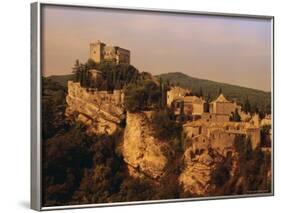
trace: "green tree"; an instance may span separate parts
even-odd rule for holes
[[[271,147],[271,142],[270,135],[271,125],[264,125],[266,126],[262,126],[261,129],[261,146],[264,147]]]
[[[222,88],[220,86],[218,93],[218,95],[221,95],[222,93]]]
[[[72,69],[73,71],[72,72],[75,76],[75,81],[78,82],[80,81],[81,72],[80,74],[81,70],[80,63],[78,59],[75,61],[75,63]]]
[[[154,130],[155,137],[165,140],[174,139],[178,137],[181,137],[182,126],[178,123],[174,121],[173,117],[173,113],[168,109],[166,107],[166,109],[155,111],[153,115],[152,116],[152,123]]]
[[[241,121],[241,117],[238,112],[238,110],[236,107],[234,114],[232,111],[232,114],[230,118],[230,120],[236,122],[240,122]]]
[[[96,69],[97,64],[93,61],[95,60],[89,59],[88,58],[87,64],[90,70],[91,69]]]
[[[203,91],[202,87],[200,87],[199,92],[199,97],[203,97]]]
[[[243,109],[246,113],[251,112],[251,105],[249,101],[248,96],[245,100],[243,107]]]
[[[124,105],[126,109],[130,112],[135,112],[143,110],[146,110],[154,108],[158,108],[161,98],[161,94],[160,89],[157,85],[156,83],[151,80],[145,80],[144,82],[134,83],[132,85],[132,83],[126,86],[124,92]]]

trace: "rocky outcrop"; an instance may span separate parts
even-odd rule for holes
[[[124,109],[122,105],[123,95],[122,91],[114,91],[113,93],[109,93],[106,91],[90,91],[85,88],[81,88],[80,83],[69,81],[68,84],[68,94],[66,98],[67,106],[65,114],[69,117],[73,116],[76,121],[79,121],[86,125],[89,133],[102,134],[114,134],[118,128],[118,126],[122,121],[125,118],[124,113]]]
[[[212,180],[212,176],[214,172],[219,166],[221,164],[226,161],[227,157],[217,146],[213,146],[213,143],[206,141],[205,143],[201,143],[195,142],[185,150],[183,157],[183,162],[184,168],[182,172],[179,177],[179,182],[183,187],[184,191],[196,196],[206,196],[214,191],[216,187]],[[230,176],[232,177],[236,174],[237,170],[237,152],[232,152],[230,157],[231,159],[231,163]]]
[[[156,179],[164,175],[165,173],[165,168],[168,162],[170,153],[169,155],[170,150],[168,145],[163,141],[159,140],[153,136],[153,130],[151,124],[151,112],[129,113],[128,111],[127,115],[125,132],[124,135],[123,148],[122,148],[124,160],[128,165],[129,170],[131,175],[136,176],[147,176],[151,178]]]
[[[207,150],[201,151],[201,153],[196,153],[195,155],[195,150],[193,150],[191,146],[190,148],[189,148],[185,151],[184,158],[184,169],[179,177],[179,182],[182,184],[184,191],[188,192],[194,195],[207,195],[209,191],[211,191],[214,187],[211,183],[211,176],[214,169],[216,165],[216,163],[218,163],[220,159],[218,158],[211,157]]]

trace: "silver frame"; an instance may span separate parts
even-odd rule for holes
[[[37,2],[31,3],[31,208],[38,211],[53,210],[66,209],[81,208],[98,207],[113,206],[134,205],[160,203],[165,203],[191,201],[206,200],[242,198],[274,196],[274,157],[275,153],[274,146],[274,99],[274,22],[274,16],[262,15],[239,14],[223,13],[199,11],[174,10],[147,8],[118,7],[76,4],[63,4],[45,1],[43,2]],[[138,201],[109,203],[91,204],[44,207],[42,205],[42,199],[41,150],[41,81],[41,20],[41,11],[42,7],[47,5],[84,8],[116,10],[133,11],[155,12],[176,14],[207,15],[213,16],[234,17],[248,18],[263,19],[267,19],[271,21],[271,28],[272,32],[271,41],[271,52],[272,56],[271,61],[271,95],[272,117],[272,164],[272,188],[270,193],[249,194],[241,195],[234,195],[218,196],[194,198],[167,199],[163,200]]]

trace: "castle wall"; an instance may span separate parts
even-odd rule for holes
[[[107,91],[92,91],[88,89],[80,87],[80,83],[75,83],[69,80],[68,85],[68,94],[66,98],[67,106],[65,113],[65,115],[83,123],[87,126],[87,130],[89,133],[100,134],[114,134],[117,130],[119,124],[123,121],[125,117],[123,103],[124,93],[120,90],[116,90],[112,93],[108,93]]]
[[[116,56],[117,63],[123,63],[130,64],[130,51],[122,48],[118,47],[117,52],[117,58]]]
[[[98,42],[90,44],[90,58],[96,62],[99,63],[104,60],[111,61],[118,63],[125,63],[130,64],[130,51],[116,46],[110,46],[98,41]]]
[[[103,111],[108,112],[115,116],[119,117],[123,112],[123,108],[124,94],[122,90],[114,90],[112,94],[106,91],[89,91],[85,88],[80,87],[80,83],[76,82],[69,81],[68,84],[68,96],[70,97],[74,97],[82,99],[85,103],[86,102],[90,104],[93,104],[101,108]]]
[[[103,50],[105,46],[105,44],[101,42],[97,42],[95,43],[91,43],[90,46],[90,58],[94,61],[98,63],[100,63],[103,59]]]
[[[117,55],[117,51],[116,47],[110,46],[105,46],[103,52],[104,60],[117,62],[116,59]]]

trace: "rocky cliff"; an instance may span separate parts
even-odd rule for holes
[[[67,106],[65,114],[69,117],[73,116],[76,121],[79,121],[86,125],[89,133],[102,134],[111,134],[115,133],[119,125],[125,117],[124,113],[124,109],[122,105],[122,101],[123,95],[121,91],[114,91],[113,93],[109,93],[105,91],[89,91],[86,89],[81,87],[79,83],[75,83],[69,80],[68,85],[68,94],[66,98]]]
[[[182,172],[179,177],[179,183],[183,186],[183,190],[195,196],[206,196],[210,194],[216,190],[216,186],[212,178],[216,170],[223,164],[228,160],[229,162],[229,179],[235,175],[238,171],[238,158],[237,153],[233,149],[231,153],[229,151],[229,155],[224,154],[219,148],[223,148],[223,143],[219,147],[209,141],[205,141],[205,143],[199,143],[193,142],[185,151],[183,157],[183,168]],[[229,149],[229,143],[227,148]]]
[[[193,196],[205,196],[214,195],[220,190],[224,190],[224,186],[229,185],[232,190],[231,194],[240,194],[239,190],[242,188],[248,189],[247,174],[249,168],[255,166],[249,163],[244,169],[244,175],[238,174],[241,167],[239,163],[237,150],[235,150],[233,134],[223,131],[214,125],[209,131],[190,137],[187,135],[191,130],[183,125],[183,131],[190,140],[188,144],[184,146],[184,139],[176,138],[179,142],[177,145],[174,140],[168,141],[161,140],[155,137],[155,125],[152,124],[152,117],[153,111],[144,111],[135,113],[125,112],[123,105],[123,95],[122,91],[114,91],[112,94],[105,91],[90,91],[81,87],[79,83],[74,83],[70,81],[68,84],[68,94],[66,98],[67,106],[65,113],[68,117],[72,117],[86,125],[88,132],[100,135],[104,134],[111,135],[121,128],[124,132],[123,141],[121,139],[121,152],[125,163],[131,176],[136,177],[147,177],[159,183],[172,174],[174,175],[176,184],[180,184],[184,192]],[[260,177],[266,176],[270,180],[271,174],[267,174],[267,169],[270,169],[269,165],[264,165],[264,172],[267,175],[260,174]],[[126,124],[125,129],[120,125],[121,123]],[[259,155],[253,160],[259,160]],[[258,187],[252,186],[253,190]],[[176,168],[172,171],[171,167]],[[255,169],[259,171],[260,167]]]
[[[124,135],[123,148],[123,154],[124,160],[128,165],[129,170],[131,175],[136,176],[147,176],[151,178],[156,179],[164,175],[165,173],[165,168],[168,162],[170,149],[168,145],[163,141],[159,140],[153,136],[153,130],[151,124],[151,112],[147,112],[131,113],[127,112],[126,126]]]

